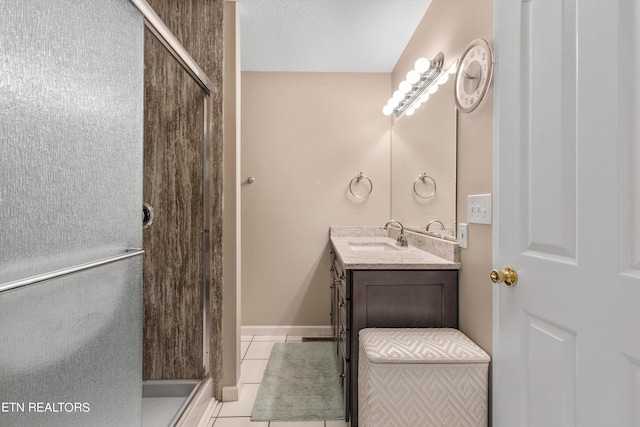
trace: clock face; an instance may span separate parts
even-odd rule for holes
[[[487,91],[491,78],[493,62],[491,49],[487,42],[483,40],[474,40],[467,48],[464,53],[456,75],[455,88],[455,99],[457,107],[461,112],[468,113],[474,110],[482,101]]]

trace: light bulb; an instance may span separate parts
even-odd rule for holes
[[[429,69],[430,65],[430,60],[422,57],[417,60],[416,61],[414,65],[415,70],[419,73],[423,73]]]
[[[394,108],[389,105],[385,105],[382,110],[383,114],[386,116],[388,116],[392,114]]]
[[[437,83],[437,84],[442,85],[446,83],[448,81],[449,75],[448,73],[442,73],[440,77],[438,78]]]
[[[399,88],[400,91],[406,94],[407,93],[412,89],[412,85],[408,82],[405,80],[400,83]]]
[[[449,74],[453,74],[456,73],[457,69],[457,65],[458,61],[456,60],[451,64],[447,70],[447,71]]]
[[[429,99],[430,95],[427,93],[423,94],[420,98],[420,102],[423,103],[424,103]]]
[[[412,109],[416,110],[420,108],[422,104],[423,103],[419,100],[418,100],[412,105]]]
[[[420,73],[415,70],[412,70],[408,72],[406,76],[406,80],[411,84],[413,84],[417,83],[420,79]]]
[[[431,86],[427,92],[430,96],[431,95],[438,91],[438,86],[439,85],[435,84]]]
[[[387,106],[391,107],[392,109],[396,108],[399,104],[399,101],[393,98],[390,98],[388,101]]]
[[[406,95],[399,90],[395,90],[397,91],[394,91],[393,96],[392,94],[393,99],[399,102],[403,100],[405,96]]]
[[[412,108],[408,109],[405,113],[405,115],[410,116],[412,116],[414,114],[415,110]]]

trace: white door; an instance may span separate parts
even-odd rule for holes
[[[640,426],[640,7],[640,0],[496,0],[494,195],[494,269],[512,266],[520,276],[517,285],[494,284],[493,427],[613,426]]]

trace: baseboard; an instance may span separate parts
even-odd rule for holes
[[[279,336],[285,336],[289,335],[298,336],[328,336],[332,335],[332,327],[329,325],[325,326],[241,326],[241,333],[243,336],[256,335]]]
[[[222,389],[222,402],[238,401],[239,399],[240,390],[241,386],[241,382],[239,385],[231,386],[223,386]]]

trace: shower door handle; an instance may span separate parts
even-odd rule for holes
[[[143,214],[142,218],[143,224],[143,229],[146,229],[150,227],[153,223],[155,219],[155,212],[152,206],[149,204],[145,202],[144,204],[143,202]]]

